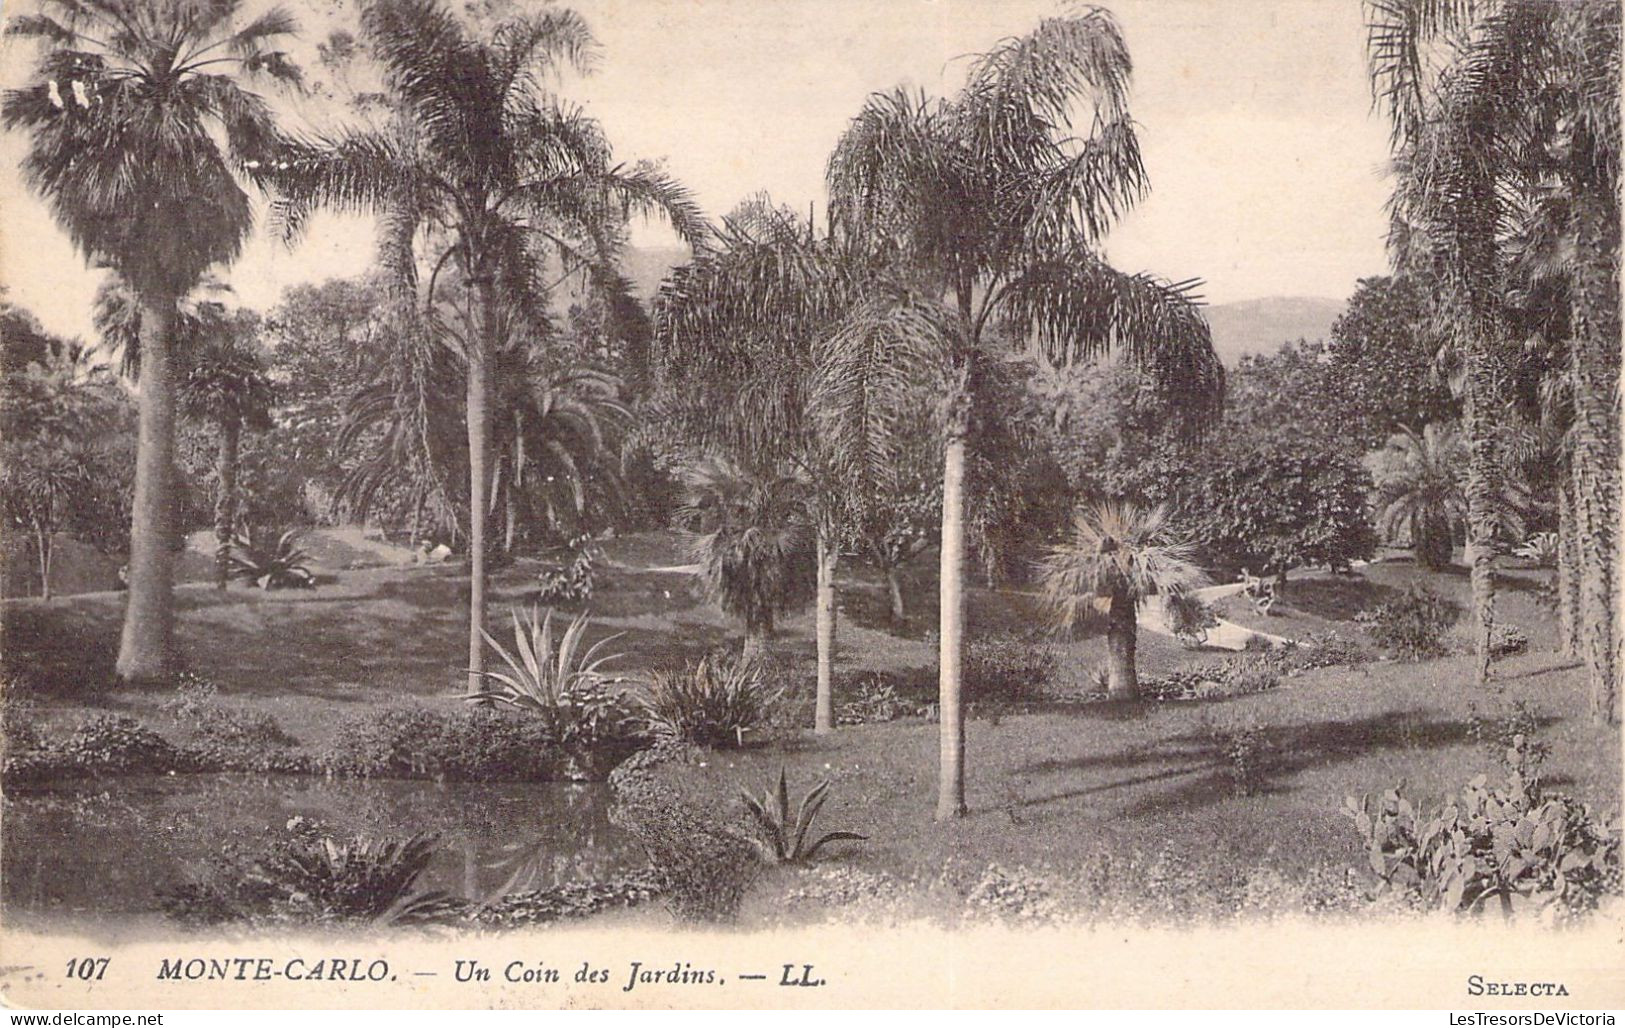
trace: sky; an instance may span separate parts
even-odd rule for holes
[[[1108,258],[1122,270],[1206,280],[1202,295],[1215,304],[1272,296],[1347,297],[1358,279],[1384,271],[1387,128],[1370,103],[1358,0],[1122,0],[1107,4],[1121,23],[1135,67],[1132,107],[1152,190],[1104,242]],[[823,206],[823,162],[867,94],[903,83],[942,95],[962,83],[965,59],[1065,8],[1055,0],[575,0],[604,48],[595,73],[563,82],[563,92],[601,120],[620,160],[660,159],[714,217],[759,190],[799,209]],[[17,173],[26,137],[0,132],[0,277],[9,299],[34,311],[51,331],[90,338],[89,303],[103,272],[89,270]],[[372,260],[372,227],[364,219],[322,216],[293,250],[258,233],[225,276],[244,306],[269,309],[288,285],[363,272]],[[284,3],[302,22],[302,51],[351,17],[341,0],[294,0]],[[10,87],[27,71],[28,53],[14,40],[0,50],[0,78]],[[639,225],[632,239],[642,245],[676,245],[662,226]]]

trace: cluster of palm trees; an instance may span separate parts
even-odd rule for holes
[[[1144,193],[1147,181],[1127,103],[1131,63],[1116,21],[1103,9],[1087,8],[1053,18],[973,59],[965,86],[950,99],[899,90],[871,95],[850,123],[827,163],[829,205],[824,228],[758,198],[726,221],[715,242],[666,284],[657,300],[656,333],[660,364],[685,398],[678,419],[694,442],[777,475],[793,473],[806,484],[816,545],[819,663],[817,728],[830,729],[834,573],[848,500],[896,473],[893,445],[921,390],[933,398],[942,453],[939,819],[965,812],[962,670],[967,459],[988,427],[982,398],[999,362],[1017,354],[1063,365],[1115,352],[1154,373],[1181,401],[1179,411],[1198,421],[1218,411],[1224,379],[1191,286],[1117,271],[1102,260],[1098,246],[1112,223]]]
[[[253,223],[252,187],[271,192],[275,226],[290,242],[316,208],[375,212],[383,227],[379,256],[394,286],[392,307],[402,336],[452,348],[465,368],[471,603],[468,682],[477,687],[482,669],[488,515],[501,479],[493,465],[495,367],[545,328],[546,302],[554,273],[613,268],[621,226],[630,212],[663,214],[683,238],[698,242],[704,225],[685,192],[656,168],[618,165],[598,124],[545,87],[556,72],[589,67],[597,46],[581,18],[562,8],[512,20],[480,38],[435,0],[376,0],[363,6],[362,30],[388,86],[384,125],[316,135],[293,135],[279,126],[271,104],[249,87],[258,79],[297,84],[300,74],[278,47],[294,32],[294,20],[279,9],[244,20],[240,0],[43,0],[41,13],[13,19],[8,31],[44,42],[32,83],[6,94],[0,120],[32,135],[23,171],[86,257],[111,269],[132,297],[141,400],[127,610],[116,669],[123,679],[152,679],[167,673],[173,656],[172,558],[167,529],[175,491],[174,456],[182,301],[216,268],[236,258]],[[529,430],[517,422],[505,427],[517,444]]]
[[[1462,379],[1466,460],[1465,500],[1474,602],[1478,678],[1488,680],[1494,612],[1493,571],[1505,480],[1516,456],[1500,428],[1511,406],[1514,371],[1534,358],[1541,370],[1535,417],[1552,439],[1559,467],[1559,589],[1565,648],[1583,659],[1590,677],[1593,715],[1617,720],[1621,638],[1619,620],[1619,323],[1620,7],[1611,0],[1367,0],[1368,46],[1374,97],[1391,120],[1395,178],[1390,242],[1396,265],[1437,297],[1435,331]]]

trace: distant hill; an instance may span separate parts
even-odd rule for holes
[[[1273,352],[1284,343],[1304,339],[1312,342],[1327,338],[1332,325],[1345,306],[1342,301],[1313,297],[1269,297],[1260,299],[1210,305],[1204,310],[1211,329],[1215,350],[1225,367],[1234,367],[1244,355]]]
[[[1344,301],[1315,297],[1268,297],[1259,299],[1209,305],[1204,311],[1211,327],[1215,349],[1225,367],[1234,367],[1244,355],[1273,352],[1284,343],[1302,338],[1310,341],[1325,340],[1334,321],[1344,310]],[[622,256],[622,270],[632,282],[635,295],[644,300],[652,299],[661,281],[672,268],[690,260],[689,250],[679,247],[628,247]]]

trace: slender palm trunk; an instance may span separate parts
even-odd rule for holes
[[[902,624],[906,619],[906,611],[904,597],[901,585],[900,569],[896,566],[891,566],[885,569],[885,575],[890,603],[890,615],[894,624]]]
[[[963,486],[967,448],[965,416],[967,397],[956,396],[951,404],[960,410],[953,416],[945,447],[940,567],[939,688],[939,790],[935,817],[939,822],[965,815],[964,766],[965,731],[961,706],[962,684],[962,642],[964,623],[963,584],[964,560],[964,499]]]
[[[1491,664],[1491,638],[1495,616],[1494,573],[1496,521],[1495,503],[1499,478],[1499,467],[1493,420],[1493,370],[1487,366],[1490,358],[1482,339],[1475,339],[1468,349],[1468,375],[1464,415],[1469,441],[1468,475],[1466,484],[1468,548],[1470,563],[1475,680],[1480,687],[1488,686]]]
[[[50,573],[52,560],[53,545],[52,534],[43,522],[36,521],[34,526],[35,530],[35,539],[41,582],[41,599],[47,601],[51,599]]]
[[[815,718],[815,733],[822,734],[830,732],[834,727],[833,696],[833,664],[836,641],[837,621],[835,575],[839,552],[833,541],[820,532],[817,541],[816,621],[817,675]]]
[[[116,672],[126,682],[161,678],[171,667],[173,635],[173,578],[172,529],[175,384],[171,348],[175,306],[174,297],[141,296],[141,340],[139,423],[127,597]]]
[[[491,371],[488,357],[494,348],[496,320],[494,284],[487,278],[479,283],[482,325],[480,340],[469,351],[466,399],[466,413],[470,484],[469,511],[469,550],[470,584],[468,654],[468,689],[476,693],[482,686],[485,650],[486,582],[489,472],[488,465],[493,429],[492,413],[489,404]]]
[[[758,664],[767,660],[771,652],[771,629],[759,626],[747,626],[742,649],[742,659],[748,663]]]
[[[1619,462],[1619,297],[1609,252],[1617,252],[1615,229],[1597,198],[1584,188],[1575,189],[1574,210],[1577,250],[1573,280],[1571,359],[1574,386],[1573,483],[1581,532],[1581,648],[1590,681],[1590,708],[1594,719],[1603,722],[1619,720],[1620,617],[1617,593],[1621,511]]]
[[[1556,578],[1557,608],[1560,654],[1571,659],[1581,654],[1580,629],[1580,549],[1582,542],[1577,524],[1575,491],[1570,470],[1566,468],[1559,479],[1557,494],[1558,522],[1558,544]]]
[[[241,427],[238,419],[226,417],[220,423],[221,438],[217,459],[218,491],[215,508],[215,533],[217,544],[215,564],[216,588],[222,591],[227,588],[229,578],[232,535],[236,511],[236,477]]]
[[[1137,630],[1137,604],[1133,597],[1119,589],[1112,597],[1108,614],[1108,695],[1111,700],[1131,702],[1141,699],[1136,666]]]

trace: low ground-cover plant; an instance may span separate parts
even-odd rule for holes
[[[408,924],[444,921],[456,916],[467,904],[441,893],[420,891],[416,884],[433,856],[438,841],[432,836],[336,839],[302,816],[289,820],[285,834],[255,853],[233,848],[207,864],[198,875],[161,895],[165,915],[182,922],[212,924],[240,921],[310,923],[358,921],[386,924]]]
[[[1301,641],[1291,641],[1278,645],[1254,648],[1167,674],[1142,680],[1142,694],[1159,701],[1182,701],[1226,698],[1276,689],[1283,678],[1295,677],[1306,671],[1330,667],[1354,666],[1366,661],[1369,655],[1356,644],[1329,632],[1324,634],[1312,633]]]
[[[1420,908],[1465,913],[1499,910],[1508,917],[1527,911],[1573,916],[1594,909],[1602,896],[1621,892],[1620,825],[1607,826],[1584,806],[1564,796],[1546,797],[1515,773],[1501,786],[1490,786],[1485,775],[1476,776],[1457,796],[1447,798],[1435,809],[1414,802],[1404,795],[1404,783],[1376,798],[1346,799],[1344,811],[1354,822],[1367,854],[1368,864],[1383,891],[1398,894]]]
[[[1529,637],[1519,626],[1509,623],[1499,622],[1492,626],[1490,642],[1490,653],[1492,658],[1499,659],[1523,653],[1529,648]]]
[[[645,692],[638,698],[645,718],[655,736],[716,748],[742,745],[745,733],[766,724],[783,692],[771,684],[759,662],[711,653],[695,662],[651,672],[645,680]]]
[[[306,565],[308,554],[298,546],[299,530],[293,529],[277,533],[272,529],[250,527],[235,539],[229,559],[229,572],[233,578],[250,583],[264,590],[315,587],[315,577]]]
[[[1377,645],[1404,660],[1417,661],[1443,655],[1447,652],[1445,634],[1460,618],[1463,612],[1460,605],[1419,583],[1412,583],[1405,592],[1386,602],[1358,613],[1355,618]]]
[[[772,864],[810,862],[820,849],[829,843],[841,841],[866,841],[866,836],[848,831],[831,831],[813,839],[811,827],[827,798],[831,783],[827,779],[814,786],[792,810],[785,772],[781,766],[776,787],[767,789],[759,800],[743,789],[741,795],[756,832],[757,845],[764,858]]]
[[[611,909],[634,907],[657,897],[661,894],[660,875],[652,869],[601,881],[565,883],[551,888],[510,894],[481,907],[471,915],[471,919],[482,925],[501,928],[548,923],[587,916]]]

